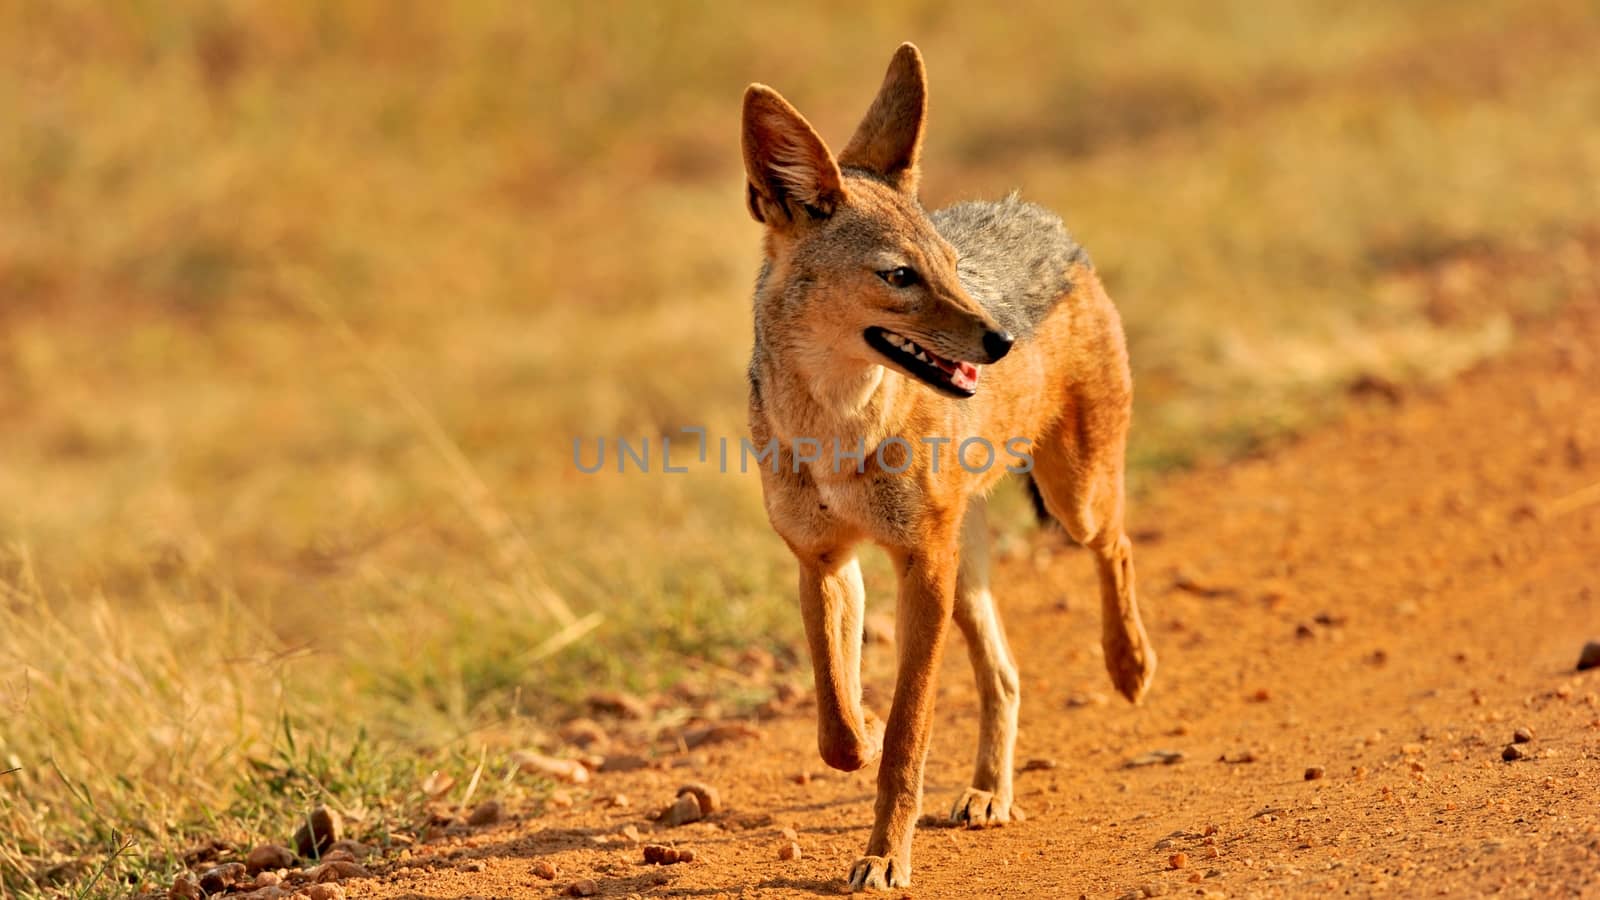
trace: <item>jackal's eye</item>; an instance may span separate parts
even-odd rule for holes
[[[919,277],[915,270],[902,266],[877,273],[879,277],[892,287],[899,288],[904,288],[912,286],[918,283]]]

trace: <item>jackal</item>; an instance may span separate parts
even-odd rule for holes
[[[1019,678],[989,588],[985,496],[1008,469],[955,464],[947,448],[979,436],[993,447],[1021,437],[1031,449],[1031,477],[1046,510],[1095,555],[1101,587],[1104,661],[1117,690],[1137,704],[1157,666],[1136,606],[1131,546],[1124,527],[1124,452],[1130,418],[1131,380],[1121,323],[1086,254],[1055,214],[1012,196],[997,202],[967,202],[929,213],[918,201],[919,161],[926,114],[926,76],[920,52],[910,43],[900,46],[863,121],[837,158],[803,117],[771,87],[753,83],[744,95],[742,131],[749,214],[766,228],[763,264],[755,293],[749,419],[755,443],[778,442],[778,465],[761,470],[768,519],[798,560],[800,603],[816,679],[820,755],[834,768],[857,771],[881,755],[874,825],[866,850],[847,875],[852,889],[901,887],[910,884],[912,835],[919,812],[938,661],[952,619],[966,640],[981,699],[975,774],[949,815],[972,828],[1021,818],[1013,803],[1013,755],[1019,700]],[[864,540],[884,546],[898,572],[897,683],[886,727],[862,705],[859,667],[864,595],[855,549]],[[844,452],[845,457],[796,458],[796,438]]]

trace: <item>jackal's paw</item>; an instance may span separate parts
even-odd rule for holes
[[[1013,808],[1010,799],[997,796],[992,792],[968,787],[954,803],[950,815],[951,823],[973,829],[1004,825],[1013,821],[1021,821],[1025,818],[1020,809]]]
[[[884,723],[869,711],[864,712],[863,733],[859,737],[854,731],[842,729],[829,733],[824,733],[819,743],[819,748],[823,759],[830,767],[842,771],[850,772],[862,769],[874,762],[881,754],[885,730]]]
[[[909,864],[903,864],[896,860],[879,856],[864,856],[855,862],[849,874],[848,883],[849,889],[853,892],[868,890],[884,890],[909,886],[911,882]]]
[[[1106,638],[1102,643],[1106,668],[1117,691],[1132,703],[1139,704],[1152,682],[1157,663],[1156,656],[1141,628],[1130,634],[1122,634]]]

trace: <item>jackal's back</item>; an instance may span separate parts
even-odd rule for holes
[[[986,307],[999,324],[1020,339],[1028,336],[1071,288],[1071,270],[1077,263],[1089,264],[1088,254],[1070,235],[1058,215],[1045,208],[1022,201],[1016,193],[998,201],[968,201],[937,210],[929,216],[938,232],[956,248],[959,256],[957,274],[966,291]]]

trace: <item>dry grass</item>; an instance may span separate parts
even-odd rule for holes
[[[108,4],[25,0],[0,10],[0,772],[0,834],[0,895],[82,890],[121,835],[134,838],[97,884],[167,868],[194,835],[279,836],[295,810],[322,796],[357,814],[369,835],[412,822],[424,769],[472,770],[481,755],[527,743],[583,685],[610,682],[650,691],[752,640],[783,651],[795,638],[786,555],[764,525],[752,476],[577,475],[569,461],[573,436],[657,437],[687,424],[739,436],[757,231],[741,210],[735,123],[738,94],[750,79],[776,84],[840,144],[898,40],[916,38],[931,62],[933,106],[925,197],[931,204],[1013,189],[1061,210],[1093,253],[1126,317],[1140,388],[1133,456],[1139,486],[1173,466],[1250,450],[1327,415],[1359,376],[1405,381],[1442,377],[1505,345],[1520,323],[1596,279],[1600,84],[1590,58],[1600,32],[1593,5],[1575,0],[1457,4],[1224,3],[1161,9],[1047,3],[999,17],[945,4],[686,11],[534,4],[497,12],[476,4]]]

